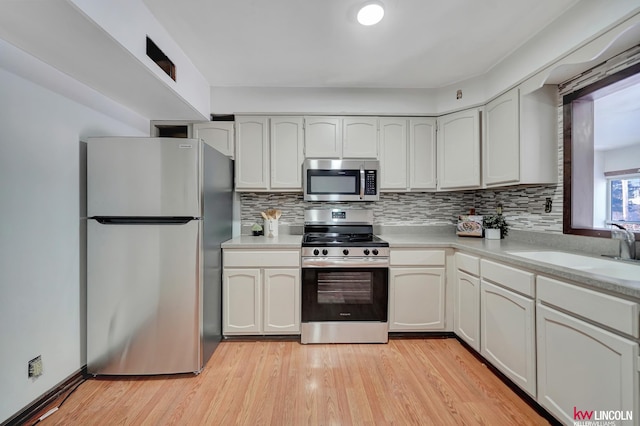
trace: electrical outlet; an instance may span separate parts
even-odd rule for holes
[[[551,213],[552,209],[552,199],[549,197],[547,197],[545,203],[545,207],[544,209],[545,213]]]
[[[28,377],[33,378],[37,377],[43,374],[43,368],[42,359],[40,355],[33,359],[28,362]]]

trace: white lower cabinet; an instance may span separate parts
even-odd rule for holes
[[[592,421],[601,424],[610,424],[604,416],[614,413],[622,420],[611,423],[618,425],[640,425],[640,376],[639,343],[632,338],[638,339],[638,303],[599,293],[545,277],[538,277],[537,282],[539,291],[536,309],[537,323],[538,403],[564,423],[569,424],[579,421]],[[607,325],[606,329],[598,324]]]
[[[481,264],[482,278],[480,285],[480,354],[495,367],[522,389],[535,398],[536,390],[535,302],[530,295],[525,296],[502,286],[493,284],[485,280],[484,271],[485,266],[491,270],[491,275],[496,279],[503,277],[512,279],[520,273],[524,281],[533,280],[533,275],[513,268],[482,260]],[[498,281],[499,285],[504,283],[511,287],[523,287],[521,283],[508,281]]]
[[[445,252],[441,250],[415,250],[393,249],[391,253],[389,275],[389,331],[423,331],[444,330],[446,325],[445,316],[445,291],[446,287],[445,274]]]
[[[479,352],[480,348],[480,260],[478,257],[463,253],[457,252],[454,257],[455,261],[456,275],[454,290],[454,331],[458,337],[465,341],[470,347]]]
[[[223,335],[300,334],[300,287],[299,250],[284,251],[280,252],[271,250],[224,251],[223,288]]]
[[[264,314],[263,329],[264,333],[287,334],[296,334],[300,332],[300,271],[297,269],[264,269],[263,298]]]

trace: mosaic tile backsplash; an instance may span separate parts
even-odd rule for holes
[[[374,220],[377,225],[391,226],[414,225],[451,225],[456,223],[458,214],[467,214],[471,208],[475,208],[477,214],[494,214],[498,205],[502,205],[503,214],[513,229],[562,232],[562,194],[557,192],[557,185],[547,186],[516,187],[508,189],[426,193],[382,193],[378,202],[362,203],[343,203],[305,202],[301,193],[240,193],[242,226],[249,226],[255,222],[262,223],[260,212],[269,208],[281,209],[282,213],[280,220],[281,225],[303,225],[304,208],[372,208],[374,213]],[[551,198],[553,207],[551,213],[544,213],[546,198]]]

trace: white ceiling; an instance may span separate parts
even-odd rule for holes
[[[190,58],[212,86],[284,87],[436,88],[445,86],[485,73],[578,1],[567,0],[382,0],[387,11],[382,22],[372,27],[361,26],[355,20],[356,10],[363,0],[145,0],[148,7]]]

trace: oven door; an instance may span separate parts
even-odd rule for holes
[[[320,268],[302,268],[302,307],[301,312],[302,322],[370,321],[387,322],[388,300],[388,267],[333,267],[329,266]]]

